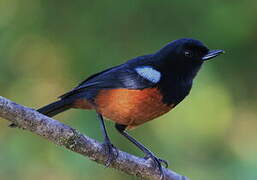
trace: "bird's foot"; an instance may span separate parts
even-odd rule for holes
[[[146,159],[150,159],[152,160],[155,167],[159,169],[160,175],[161,176],[160,179],[163,179],[164,175],[163,169],[162,168],[162,164],[166,165],[165,166],[166,169],[168,166],[168,162],[165,160],[159,158],[154,155],[154,154],[150,152],[143,158]]]
[[[13,123],[12,123],[8,125],[8,127],[13,128],[17,128],[19,126],[17,124]]]
[[[118,151],[116,147],[109,141],[105,141],[102,145],[104,149],[105,153],[107,156],[108,157],[106,161],[105,160],[105,165],[106,167],[110,166],[113,161],[118,157]]]

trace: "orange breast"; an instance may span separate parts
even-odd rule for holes
[[[97,111],[101,113],[105,117],[114,121],[120,124],[128,125],[128,128],[131,128],[137,126],[153,119],[167,112],[172,109],[173,105],[166,105],[162,103],[162,98],[163,98],[158,89],[154,88],[149,89],[139,90],[118,89],[106,90],[101,90],[97,96],[95,100]]]

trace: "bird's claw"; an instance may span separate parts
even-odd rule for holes
[[[158,168],[161,176],[160,179],[163,179],[164,175],[162,167],[162,164],[166,165],[165,166],[166,169],[168,166],[168,162],[165,160],[161,159],[157,157],[152,153],[149,153],[143,158],[147,159],[151,159],[153,161],[154,165],[154,166]]]
[[[19,126],[17,124],[13,123],[12,123],[8,125],[8,127],[13,128],[17,128]]]
[[[168,168],[169,165],[167,161],[163,159],[158,159],[163,165],[164,163],[165,168]]]
[[[105,162],[105,166],[108,167],[109,167],[114,160],[118,157],[118,151],[116,147],[111,144],[111,142],[107,141],[105,141],[102,145],[104,149],[105,153],[106,154],[108,158],[107,159]]]

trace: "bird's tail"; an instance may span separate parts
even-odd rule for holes
[[[71,99],[61,99],[61,100],[54,102],[43,107],[37,110],[39,112],[47,116],[51,117],[56,115],[71,108],[72,107],[72,103]]]

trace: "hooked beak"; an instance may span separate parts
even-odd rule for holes
[[[225,53],[225,51],[223,50],[213,50],[209,51],[205,56],[203,56],[202,60],[205,61],[213,58],[221,54]]]

